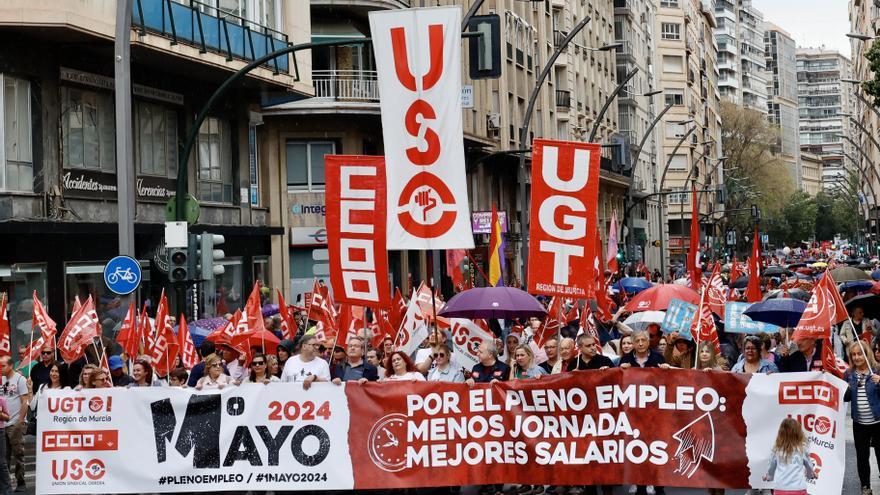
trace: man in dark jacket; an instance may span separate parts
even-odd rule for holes
[[[798,351],[790,352],[788,346],[782,345],[778,346],[777,351],[779,358],[777,365],[780,372],[790,372],[819,371],[823,370],[821,342],[811,337],[804,337],[796,341]]]
[[[346,357],[341,364],[335,366],[332,383],[339,384],[345,381],[376,381],[379,379],[377,368],[363,359],[365,343],[360,337],[351,337],[348,342],[347,346]]]
[[[577,357],[569,362],[567,367],[567,371],[589,370],[594,370],[610,368],[614,366],[612,361],[607,357],[598,353],[598,346],[596,340],[593,336],[586,334],[582,334],[577,340],[579,349],[579,353]]]

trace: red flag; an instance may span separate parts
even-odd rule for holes
[[[191,370],[200,360],[199,355],[194,345],[187,323],[183,314],[181,314],[179,320],[178,334],[177,334],[182,366],[188,370]]]
[[[460,249],[448,249],[446,252],[446,256],[447,272],[450,276],[454,285],[458,291],[464,290],[464,275],[460,265],[466,256],[466,250]]]
[[[326,330],[332,329],[336,327],[335,315],[336,311],[329,299],[329,292],[325,286],[323,290],[315,280],[312,295],[308,305],[308,319],[316,321],[323,324],[323,328]]]
[[[420,307],[415,293],[413,293],[402,323],[397,333],[395,340],[395,348],[403,352],[410,356],[428,336],[428,329],[427,322]]]
[[[60,336],[58,342],[58,349],[64,361],[71,363],[84,355],[85,347],[91,344],[94,337],[99,336],[98,320],[91,295],[77,313],[73,314],[70,320]]]
[[[347,345],[349,338],[357,336],[358,330],[364,327],[363,307],[356,307],[347,303],[343,303],[340,310],[339,327],[337,330],[335,345],[347,350]]]
[[[391,309],[388,314],[388,319],[395,331],[399,328],[407,309],[407,304],[403,297],[399,288],[395,286],[395,293],[392,302]]]
[[[837,357],[831,348],[831,343],[829,339],[825,339],[822,345],[822,349],[821,354],[822,354],[823,370],[832,374],[842,379],[847,366],[839,359]],[[842,371],[840,365],[844,366]]]
[[[4,294],[0,299],[3,302],[0,302],[0,355],[11,355],[11,345],[10,341],[11,331],[8,318],[7,305],[7,300]]]
[[[151,358],[151,364],[156,371],[161,376],[166,376],[173,368],[180,347],[177,342],[177,338],[173,331],[171,320],[168,311],[168,303],[163,290],[157,310],[156,317],[156,335],[154,340]]]
[[[561,312],[561,306],[562,298],[554,296],[551,300],[547,315],[544,322],[535,334],[534,339],[537,346],[542,348],[547,339],[551,337],[556,337],[560,330],[561,326],[560,322]]]
[[[721,263],[716,263],[711,275],[708,280],[705,288],[708,292],[707,296],[707,300],[710,310],[721,317],[724,317],[724,310],[726,299],[725,286],[721,277]]]
[[[138,325],[135,302],[132,300],[129,307],[120,329],[117,335],[116,340],[124,350],[125,354],[131,357],[136,357],[141,344],[138,332]]]
[[[426,321],[430,322],[435,319],[435,314],[440,312],[443,308],[445,304],[438,296],[432,293],[430,288],[423,281],[415,295],[416,301]],[[436,316],[437,324],[439,328],[449,328],[450,324],[449,319],[441,316]]]
[[[75,295],[75,298],[71,313],[71,315],[76,314],[82,306],[82,304],[78,295]]]
[[[33,305],[32,328],[39,327],[41,335],[46,342],[54,341],[54,338],[57,332],[56,323],[50,318],[38,296],[36,290],[33,293]]]
[[[813,287],[810,298],[804,311],[799,321],[792,334],[791,339],[795,341],[806,337],[830,339],[831,326],[836,314],[836,310],[834,306],[833,298],[825,285],[824,278]]]
[[[46,341],[42,335],[40,335],[26,347],[27,349],[24,355],[20,357],[20,363],[17,369],[20,370],[26,369],[30,363],[39,361],[42,349],[45,345]],[[50,344],[51,348],[55,346]]]
[[[720,343],[714,319],[707,303],[707,299],[706,294],[709,290],[704,286],[702,296],[691,326],[691,334],[696,342],[713,342],[717,354],[721,352]]]
[[[287,306],[280,289],[276,289],[279,303],[279,313],[281,317],[281,327],[282,339],[292,340],[294,338],[296,331],[296,325],[294,317],[290,313],[288,306]]]
[[[695,289],[699,287],[702,283],[701,265],[699,248],[700,246],[700,234],[699,211],[698,199],[694,182],[692,184],[692,207],[690,231],[690,243],[687,255],[687,269],[689,274],[690,286]]]
[[[754,230],[752,253],[749,259],[749,280],[746,292],[747,302],[760,302],[762,297],[761,293],[760,280],[761,278],[760,273],[761,253],[757,225]]]
[[[618,249],[617,230],[616,211],[613,211],[609,229],[606,260],[609,270],[613,273],[617,273],[619,270],[619,265],[617,259]]]
[[[253,286],[252,291],[245,305],[246,324],[248,329],[254,332],[265,331],[265,326],[263,320],[260,298],[260,284],[258,280]]]
[[[397,332],[392,325],[388,317],[388,312],[381,310],[375,310],[373,313],[373,322],[371,325],[372,338],[370,344],[372,348],[380,348],[386,336],[394,338]]]
[[[576,300],[569,299],[564,301],[571,304],[569,309],[565,315],[565,322],[579,321],[580,317],[580,312],[579,307]]]
[[[847,320],[849,317],[846,306],[837,288],[837,284],[832,277],[831,270],[827,270],[819,283],[824,284],[827,290],[835,309],[835,313],[831,322],[834,324]]]
[[[148,356],[152,356],[155,337],[155,328],[149,317],[148,313],[146,309],[146,304],[143,304],[138,327],[138,332],[142,347],[141,354]]]

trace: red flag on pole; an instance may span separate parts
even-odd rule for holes
[[[702,282],[701,266],[699,249],[700,243],[700,233],[699,208],[695,185],[696,184],[692,183],[692,207],[690,231],[690,243],[687,255],[687,269],[689,274],[690,286],[696,290],[701,286]]]
[[[58,349],[64,361],[68,363],[75,361],[84,355],[85,347],[91,344],[94,337],[99,336],[98,325],[98,320],[91,296],[71,318],[60,336],[58,340]]]
[[[246,324],[248,329],[253,332],[264,331],[265,327],[263,320],[260,298],[260,284],[258,280],[253,286],[252,291],[245,305]]]
[[[761,253],[759,239],[759,233],[756,225],[754,231],[752,252],[749,261],[749,280],[746,292],[747,302],[758,302],[762,299],[760,282],[761,276],[760,266],[761,260]]]
[[[287,306],[280,289],[276,289],[279,303],[279,313],[281,317],[281,327],[282,339],[292,340],[296,332],[296,323],[294,317],[290,313],[288,306]]]
[[[152,356],[153,348],[155,328],[149,317],[146,306],[144,302],[140,316],[138,328],[138,334],[142,348],[140,351],[141,355]]]
[[[179,321],[178,334],[177,334],[182,366],[188,370],[191,370],[200,360],[199,355],[194,345],[187,323],[183,314],[181,313]]]
[[[703,291],[698,309],[694,316],[691,328],[691,334],[697,344],[708,341],[713,343],[717,354],[721,351],[719,338],[712,313],[707,302],[707,296],[708,288],[703,286]]]
[[[46,342],[52,342],[57,332],[56,323],[50,318],[38,296],[36,290],[33,293],[33,305],[32,328],[39,327],[41,335]]]
[[[156,315],[156,335],[154,340],[151,358],[151,364],[156,371],[161,376],[166,376],[172,370],[180,348],[173,330],[169,313],[167,299],[163,291],[161,296]]]
[[[554,296],[551,300],[545,320],[534,336],[534,340],[537,346],[543,348],[545,341],[551,337],[556,337],[561,327],[561,323],[559,320],[561,312],[562,297]]]
[[[614,210],[612,216],[609,228],[606,261],[609,270],[613,273],[617,273],[619,270],[619,265],[617,260],[618,248],[618,243],[617,234],[618,228],[616,218],[616,210]]]
[[[395,291],[390,310],[388,314],[388,319],[395,331],[400,327],[407,309],[407,304],[402,295],[399,287],[395,287]]]
[[[0,355],[11,355],[11,346],[10,339],[11,331],[8,318],[7,305],[7,300],[4,294],[0,303]]]
[[[131,358],[137,356],[141,344],[138,332],[138,325],[135,302],[132,299],[128,310],[117,335],[116,340],[120,345],[125,353]]]
[[[724,310],[726,299],[726,287],[721,277],[721,263],[716,263],[711,275],[708,280],[705,288],[708,292],[707,297],[707,302],[710,310],[721,317],[724,317]]]

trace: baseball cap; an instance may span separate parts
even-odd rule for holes
[[[123,367],[123,363],[121,358],[117,355],[113,355],[108,358],[108,364],[111,371],[119,369]]]

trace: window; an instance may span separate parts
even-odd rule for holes
[[[666,138],[680,138],[684,136],[686,132],[686,125],[669,122],[666,123]],[[675,155],[678,156],[684,156],[682,155]]]
[[[668,89],[664,91],[665,106],[670,104],[680,106],[684,105],[684,94],[683,90],[679,89]]]
[[[216,117],[209,117],[202,124],[199,131],[196,145],[197,151],[195,155],[198,173],[197,198],[204,201],[223,203],[233,203],[232,193],[233,189],[232,169],[231,133],[229,123]]]
[[[666,8],[675,8],[679,7],[679,3],[678,0],[661,0],[660,2],[660,6]]]
[[[243,275],[242,270],[243,262],[241,257],[232,257],[216,262],[224,267],[224,273],[215,276],[214,283],[214,297],[207,293],[204,303],[206,312],[214,310],[213,315],[222,316],[228,313],[234,313],[237,309],[242,309],[245,301],[248,296],[247,292],[243,293]]]
[[[287,175],[288,187],[292,189],[313,191],[318,190],[323,190],[325,183],[325,176],[324,155],[335,153],[335,143],[328,141],[305,142],[299,141],[288,141],[286,147]]]
[[[176,177],[177,169],[177,113],[167,106],[137,101],[134,107],[134,119],[135,127],[134,132],[135,148],[134,157],[139,173],[146,175],[153,175],[163,177]]]
[[[0,99],[2,103],[3,118],[0,122],[0,140],[3,144],[0,148],[0,190],[22,191],[33,192],[33,168],[30,97],[30,85],[28,81],[14,78],[0,74]]]
[[[99,170],[111,172],[115,171],[115,109],[112,95],[62,86],[62,159],[64,168],[73,168]]]
[[[672,188],[673,191],[681,191],[683,192],[673,193],[668,195],[668,204],[672,205],[673,204],[678,205],[689,204],[689,193],[683,188],[677,187],[679,188]]]
[[[33,303],[32,294],[35,290],[43,305],[47,305],[47,265],[43,263],[25,264],[23,262],[10,265],[0,265],[0,294],[5,294],[7,301],[7,315],[11,330],[10,334],[12,349],[16,349],[20,345],[26,345],[29,341],[32,324]]]
[[[673,156],[669,166],[669,170],[686,170],[687,166],[687,156],[683,154],[678,154]]]
[[[661,23],[661,38],[665,40],[681,40],[680,29],[680,23]]]
[[[662,64],[663,62],[663,71],[666,72],[682,73],[683,71],[682,67],[683,59],[681,56],[663,55]]]

